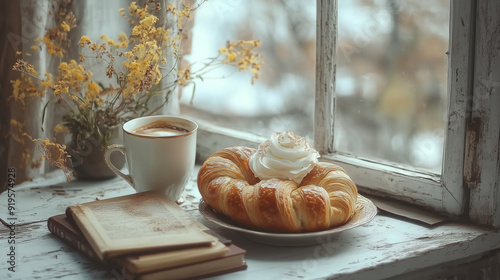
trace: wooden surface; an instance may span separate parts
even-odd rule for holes
[[[325,279],[383,279],[412,271],[435,266],[447,262],[470,258],[500,247],[500,232],[463,224],[447,223],[432,228],[379,214],[370,223],[350,230],[332,238],[326,238],[316,245],[300,247],[282,247],[261,244],[250,240],[238,233],[218,227],[205,220],[198,212],[200,196],[196,186],[196,169],[185,193],[185,201],[182,208],[206,225],[226,237],[232,239],[235,244],[247,250],[246,260],[248,264],[247,270],[226,275],[216,279]],[[47,228],[46,221],[51,216],[63,213],[68,205],[134,193],[133,189],[124,181],[118,178],[105,181],[75,181],[67,183],[61,175],[55,177],[22,184],[14,188],[16,196],[14,216],[8,215],[8,192],[0,193],[0,216],[3,224],[0,230],[2,245],[0,261],[0,279],[120,279],[114,273],[93,263],[81,255],[72,248],[51,235]],[[15,239],[15,272],[9,271],[8,255],[11,251],[7,240]],[[16,226],[13,232],[6,225],[11,222],[15,222]]]

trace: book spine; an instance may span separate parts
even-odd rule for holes
[[[95,253],[90,245],[86,240],[82,239],[82,236],[68,229],[55,220],[50,217],[47,223],[48,230],[54,235],[83,254],[90,259],[97,263],[103,265],[107,265],[101,261]]]

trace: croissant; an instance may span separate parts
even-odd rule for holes
[[[199,190],[203,199],[212,209],[249,228],[272,232],[306,232],[322,230],[341,225],[349,221],[355,212],[357,197],[357,188],[344,169],[332,163],[318,162],[315,166],[298,185],[293,180],[273,179],[261,180],[255,176],[249,166],[249,159],[256,150],[251,148],[243,147],[232,147],[223,149],[211,155],[204,163],[199,171],[197,180]]]

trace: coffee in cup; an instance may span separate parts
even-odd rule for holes
[[[105,152],[105,160],[110,169],[130,183],[138,192],[153,190],[159,190],[174,201],[179,201],[187,183],[191,177],[195,162],[196,148],[197,123],[183,117],[160,115],[136,118],[127,122],[123,125],[123,145],[109,145]],[[109,158],[114,151],[122,152],[125,156],[129,174],[124,173],[113,165]]]

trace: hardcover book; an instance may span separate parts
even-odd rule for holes
[[[209,247],[197,247],[180,250],[173,250],[162,252],[139,255],[133,255],[115,258],[105,263],[96,255],[92,248],[83,235],[67,218],[65,214],[61,214],[49,218],[47,224],[48,228],[50,232],[76,249],[90,259],[105,266],[118,267],[127,274],[135,275],[152,271],[190,264],[221,257],[229,250],[230,240],[220,237],[220,241]],[[207,233],[218,237],[214,232],[207,230]]]
[[[143,248],[135,248],[131,254],[113,256],[108,254],[104,259],[98,256],[94,249],[76,223],[74,210],[69,217],[65,214],[57,215],[49,218],[47,224],[49,231],[56,236],[70,245],[89,258],[112,269],[124,276],[133,276],[139,279],[151,279],[192,278],[206,277],[244,269],[247,267],[244,258],[246,251],[234,245],[227,239],[210,230],[202,224],[196,221],[181,209],[176,203],[166,206],[170,207],[168,212],[175,216],[175,220],[183,219],[183,225],[196,228],[195,232],[200,231],[210,237],[208,245],[202,242],[194,246],[190,243],[183,241],[181,245],[168,245],[159,252],[157,247],[150,250]],[[135,207],[140,209],[143,202],[151,200],[142,198],[140,203],[135,199]],[[111,200],[113,204],[122,199],[129,202],[130,196]],[[100,208],[95,206],[96,202],[92,202],[91,208],[95,211]],[[110,215],[117,209],[111,211],[106,215]],[[99,204],[110,200],[101,200]]]
[[[166,197],[155,192],[144,192],[130,195],[69,206],[66,211],[66,216],[75,223],[97,255],[102,261],[119,256],[129,254],[170,250],[183,248],[209,246],[214,245],[217,239],[203,231],[192,218],[175,203]]]
[[[108,265],[100,259],[94,251],[90,245],[79,230],[73,226],[67,218],[65,214],[61,214],[49,218],[47,222],[47,226],[50,232],[65,242],[73,247],[81,253],[87,257],[95,262],[104,265]]]
[[[169,269],[138,275],[137,280],[153,280],[176,279],[182,279],[205,278],[237,271],[246,269],[247,267],[244,258],[246,251],[233,244],[231,244],[228,251],[221,257],[185,266],[181,266]]]

